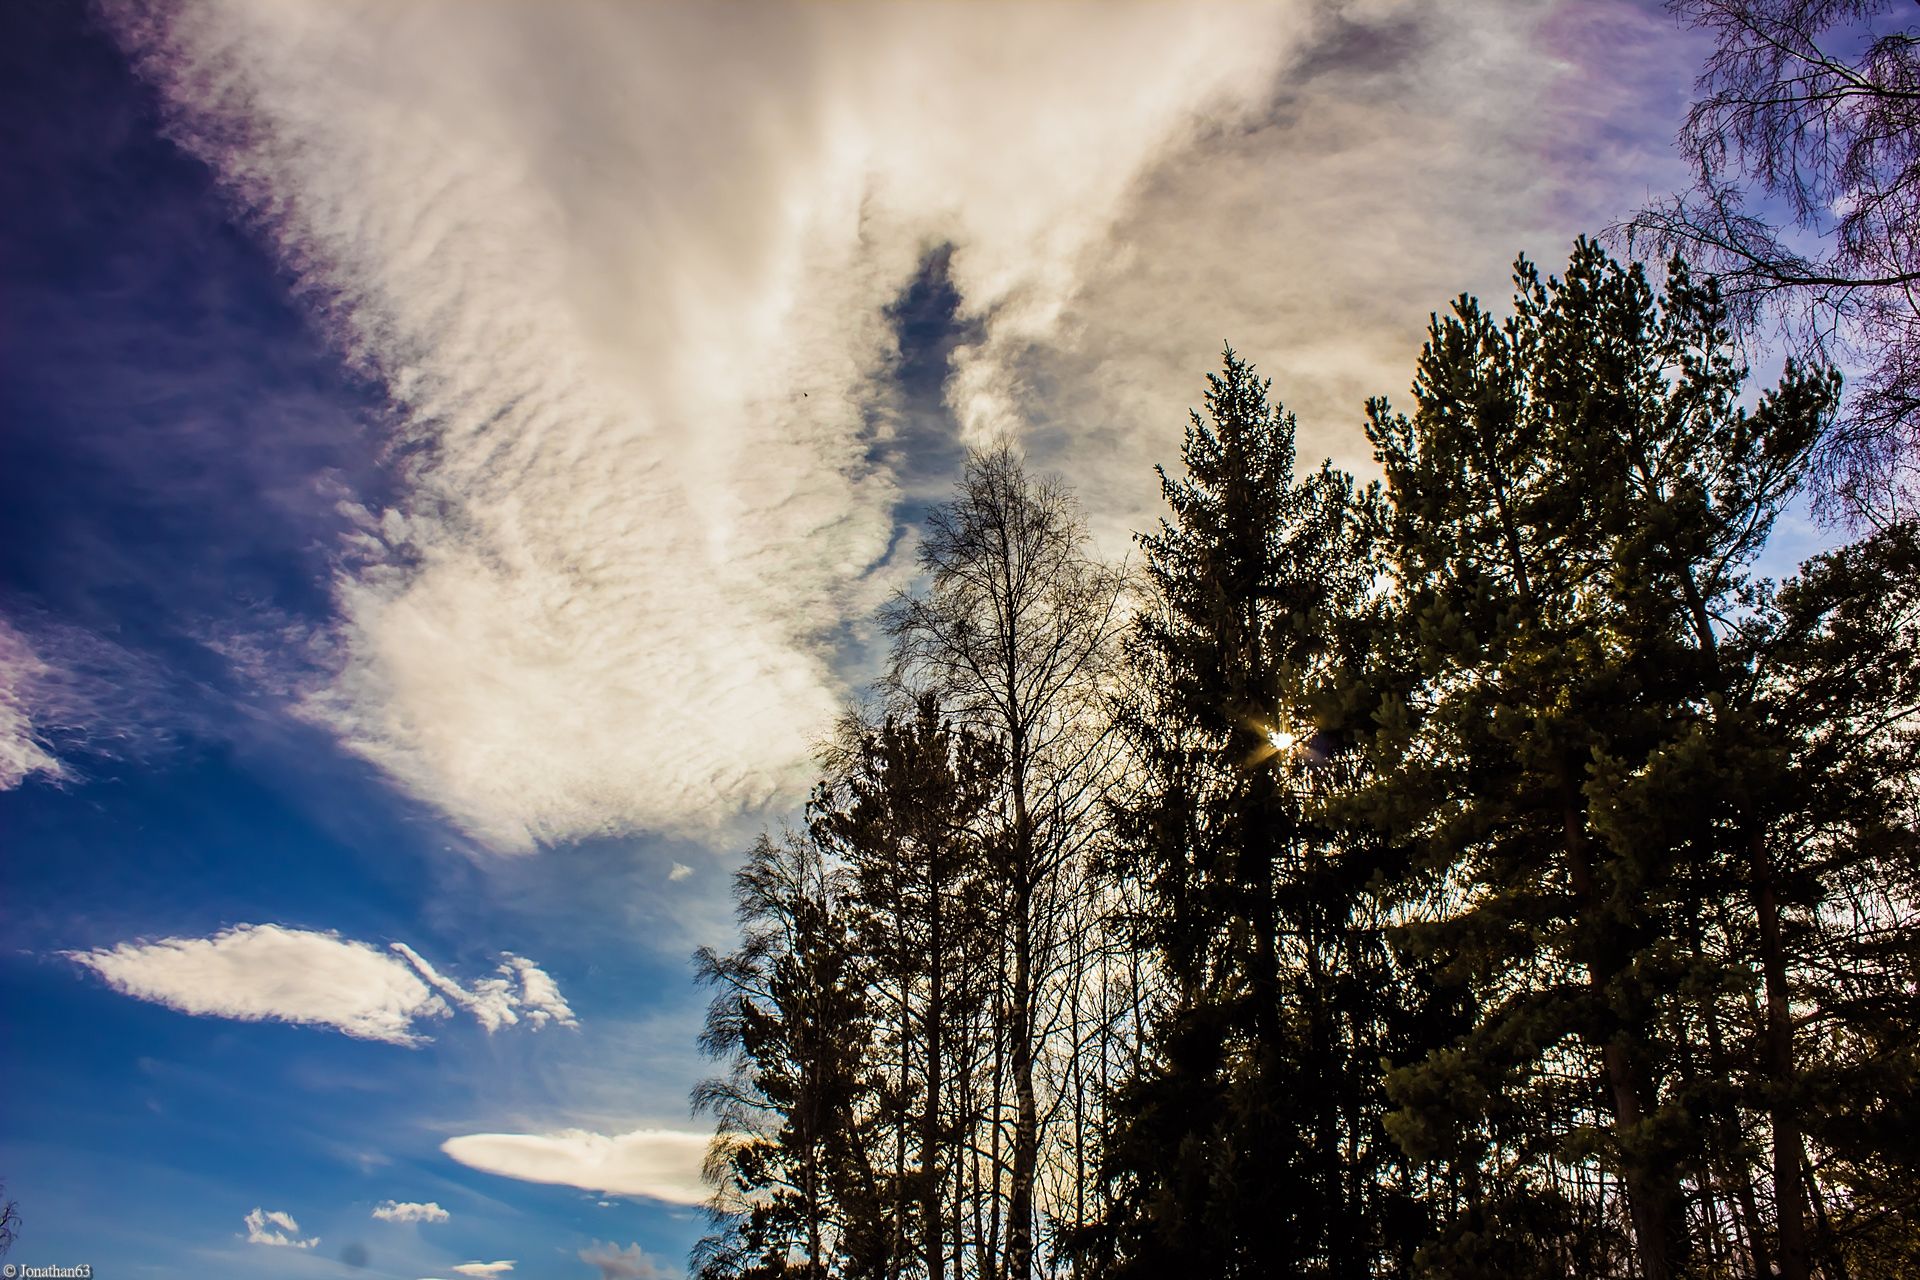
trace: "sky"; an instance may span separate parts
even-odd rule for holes
[[[1464,291],[1503,301],[1516,252],[1548,264],[1685,178],[1671,148],[1702,48],[1654,3],[1518,0],[871,6],[290,0],[18,0],[0,8],[0,1041],[8,1086],[0,1174],[25,1223],[11,1263],[95,1266],[98,1276],[675,1277],[701,1232],[703,1122],[688,1114],[704,1000],[688,957],[731,936],[727,877],[753,833],[792,814],[811,778],[810,746],[883,657],[872,610],[911,580],[916,524],[976,444],[1005,437],[1074,486],[1101,547],[1115,556],[1156,517],[1155,463],[1175,463],[1186,414],[1229,340],[1300,417],[1303,454],[1369,473],[1361,402],[1405,393],[1428,314]],[[1797,521],[1781,537],[1781,564],[1821,536]]]

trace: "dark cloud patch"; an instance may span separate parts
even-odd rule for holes
[[[985,323],[980,317],[963,315],[963,297],[953,278],[954,244],[942,243],[924,253],[912,278],[882,313],[897,346],[887,379],[876,387],[880,401],[869,410],[871,425],[867,464],[890,472],[899,487],[892,536],[868,572],[883,575],[899,572],[901,556],[912,546],[911,535],[934,505],[946,499],[964,467],[966,452],[959,425],[945,397],[956,351],[985,340]],[[871,618],[858,616],[841,619],[827,639],[836,654],[835,668],[856,688],[878,676],[884,651]]]
[[[1304,84],[1324,77],[1348,75],[1370,76],[1388,74],[1411,67],[1433,39],[1434,22],[1446,20],[1438,7],[1421,6],[1379,15],[1355,16],[1351,5],[1331,8],[1324,17],[1315,38],[1305,44],[1286,78],[1289,84]]]
[[[598,1270],[601,1280],[666,1280],[668,1273],[634,1243],[622,1248],[609,1243],[597,1243],[579,1252],[580,1259]]]

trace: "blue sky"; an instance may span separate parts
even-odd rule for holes
[[[697,1006],[680,931],[661,927],[672,843],[631,839],[569,848],[539,876],[476,864],[426,813],[234,671],[211,646],[267,612],[284,625],[325,624],[337,493],[387,493],[382,396],[341,367],[288,291],[286,274],[215,193],[207,168],[158,135],[153,101],[114,46],[73,7],[36,3],[5,11],[6,169],[16,194],[0,214],[7,269],[4,377],[0,381],[0,607],[12,629],[58,663],[43,736],[64,761],[64,778],[35,777],[0,797],[8,882],[0,1000],[6,1010],[10,1106],[0,1169],[27,1222],[15,1262],[92,1262],[102,1275],[259,1275],[265,1263],[243,1220],[256,1207],[290,1214],[319,1247],[270,1254],[276,1273],[334,1272],[357,1243],[373,1275],[433,1276],[460,1262],[518,1259],[521,1273],[593,1275],[578,1251],[608,1241],[677,1262],[698,1230],[698,1214],[682,1206],[503,1179],[448,1159],[439,1144],[461,1133],[552,1131],[604,1115],[684,1126]],[[118,993],[64,956],[133,940],[208,937],[255,921],[374,943],[403,939],[450,975],[487,978],[505,951],[534,957],[559,979],[578,1026],[486,1032],[472,1016],[429,1018],[431,1041],[412,1049],[310,1026],[194,1017]],[[385,1200],[442,1205],[445,1223],[379,1222],[371,1210]],[[705,852],[687,853],[708,880],[719,872]]]
[[[702,10],[650,6],[110,4],[22,0],[0,18],[0,806],[0,975],[9,1101],[0,1172],[26,1223],[10,1262],[94,1265],[99,1276],[317,1275],[630,1277],[677,1274],[703,1225],[692,1180],[702,1126],[685,1112],[702,1005],[687,956],[728,938],[727,871],[749,837],[805,795],[809,743],[877,661],[870,609],[905,580],[915,521],[953,476],[966,443],[1006,431],[1073,481],[1109,549],[1151,517],[1154,482],[1224,337],[1262,366],[1303,421],[1304,448],[1364,469],[1360,399],[1403,388],[1426,312],[1464,288],[1499,299],[1516,250],[1548,261],[1678,178],[1668,147],[1698,50],[1650,5],[1368,4],[1124,10],[1094,31],[1080,7],[1030,8],[991,28],[956,11]]]

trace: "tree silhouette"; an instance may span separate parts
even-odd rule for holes
[[[0,1255],[6,1254],[17,1240],[21,1223],[17,1203],[5,1196],[5,1183],[0,1181]]]
[[[996,743],[1003,762],[997,799],[1003,831],[996,872],[1004,905],[1004,1066],[1013,1097],[1007,1132],[1004,1277],[1026,1280],[1034,1271],[1043,1121],[1039,1075],[1050,1002],[1064,995],[1059,980],[1068,972],[1070,900],[1085,891],[1110,737],[1100,711],[1123,619],[1120,577],[1088,554],[1088,537],[1072,497],[1060,482],[1029,476],[1021,460],[1005,445],[971,454],[953,500],[929,514],[919,554],[927,589],[898,598],[882,615],[896,646],[890,683],[907,698],[934,694],[958,724]],[[989,1141],[998,1181],[999,1105],[995,1106]]]
[[[1387,715],[1376,801],[1387,822],[1426,849],[1429,915],[1416,931],[1472,986],[1477,1018],[1460,1041],[1394,1073],[1395,1132],[1410,1152],[1453,1160],[1474,1184],[1428,1261],[1451,1274],[1584,1272],[1605,1245],[1586,1238],[1609,1224],[1587,1217],[1560,1164],[1576,1151],[1622,1185],[1634,1255],[1648,1280],[1691,1275],[1697,1243],[1686,1196],[1701,1148],[1684,1004],[1693,979],[1712,986],[1714,961],[1676,951],[1694,904],[1733,835],[1657,818],[1680,798],[1686,744],[1702,732],[1730,674],[1718,652],[1721,631],[1743,601],[1744,576],[1833,407],[1835,379],[1792,366],[1752,414],[1738,406],[1740,384],[1718,295],[1673,263],[1663,293],[1583,240],[1559,279],[1519,262],[1514,317],[1501,324],[1466,297],[1433,324],[1418,366],[1411,419],[1373,402],[1369,426],[1391,498],[1388,546],[1404,599],[1402,625],[1420,636],[1421,687]]]
[[[1328,465],[1295,477],[1295,425],[1247,363],[1229,349],[1186,433],[1181,474],[1160,477],[1171,516],[1140,540],[1154,603],[1138,615],[1129,651],[1142,695],[1122,718],[1139,781],[1114,812],[1116,856],[1148,889],[1145,927],[1171,988],[1154,1032],[1146,1070],[1128,1083],[1116,1105],[1106,1174],[1118,1184],[1110,1220],[1083,1236],[1083,1246],[1116,1274],[1278,1275],[1317,1269],[1341,1278],[1370,1275],[1383,1221],[1378,1162],[1393,1155],[1380,1126],[1378,999],[1392,987],[1383,928],[1364,902],[1370,866],[1364,856],[1339,857],[1306,784],[1332,766],[1334,707],[1375,568],[1366,530],[1373,498]]]

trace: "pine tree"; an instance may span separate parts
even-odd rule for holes
[[[1720,834],[1650,819],[1656,795],[1671,805],[1683,774],[1678,752],[1703,729],[1728,677],[1719,635],[1749,598],[1744,571],[1804,470],[1807,450],[1834,409],[1837,379],[1793,366],[1751,414],[1737,405],[1741,382],[1718,296],[1675,263],[1658,297],[1639,266],[1623,267],[1583,240],[1562,279],[1545,280],[1522,258],[1513,318],[1498,324],[1467,297],[1433,325],[1419,364],[1411,420],[1373,401],[1368,428],[1391,495],[1390,543],[1406,627],[1419,636],[1421,684],[1382,716],[1375,801],[1387,825],[1422,849],[1432,918],[1417,934],[1470,991],[1476,1020],[1458,1042],[1394,1073],[1395,1135],[1417,1156],[1448,1155],[1467,1192],[1447,1187],[1451,1225],[1425,1255],[1433,1269],[1458,1274],[1603,1274],[1620,1248],[1594,1177],[1619,1179],[1635,1257],[1649,1280],[1688,1274],[1696,1247],[1689,1202],[1708,1149],[1686,1050],[1696,1026],[1687,992],[1715,982],[1714,961],[1685,953],[1689,917],[1715,894]]]
[[[1368,424],[1386,486],[1362,491],[1330,465],[1296,475],[1295,423],[1231,349],[1187,432],[1180,475],[1160,474],[1169,514],[1142,543],[1145,579],[1119,667],[1120,580],[1090,558],[1070,497],[1003,449],[974,455],[958,496],[929,519],[925,586],[883,615],[897,646],[880,719],[847,718],[802,833],[759,840],[736,880],[741,946],[696,960],[715,993],[703,1045],[729,1068],[695,1095],[720,1121],[708,1163],[716,1230],[695,1254],[701,1277],[1023,1280],[1046,1267],[1046,1226],[1076,1275],[1892,1280],[1920,1263],[1920,525],[1901,523],[1814,561],[1778,590],[1750,571],[1839,399],[1835,375],[1794,365],[1748,408],[1718,289],[1671,263],[1660,286],[1583,240],[1561,279],[1519,262],[1514,316],[1498,322],[1467,297],[1431,325],[1408,418],[1371,401]]]
[[[778,840],[762,835],[734,880],[742,944],[726,956],[704,948],[694,958],[701,981],[718,987],[700,1044],[705,1052],[728,1063],[728,1074],[703,1082],[694,1093],[695,1109],[715,1114],[719,1125],[705,1165],[708,1179],[717,1187],[711,1210],[717,1230],[696,1248],[697,1272],[705,1280],[822,1279],[829,1275],[879,1275],[874,1256],[884,1248],[883,1205],[867,1150],[872,1016],[862,960],[850,929],[846,878],[816,843],[792,832]]]
[[[1761,1015],[1753,1019],[1750,1060],[1763,1065],[1747,1077],[1743,1107],[1764,1123],[1770,1150],[1778,1272],[1787,1278],[1822,1271],[1856,1280],[1912,1274],[1920,1255],[1920,1012],[1920,654],[1920,529],[1910,521],[1813,560],[1740,629],[1751,677],[1729,697],[1719,778],[1737,783],[1746,818],[1745,900],[1753,914],[1735,956],[1762,973]]]
[[[961,1145],[972,1138],[976,1119],[952,1067],[976,1056],[991,972],[983,963],[1004,914],[988,857],[999,834],[988,821],[1001,767],[995,744],[946,724],[933,697],[923,695],[908,713],[889,715],[879,727],[855,726],[843,777],[817,791],[809,815],[814,837],[850,870],[855,939],[873,975],[877,1042],[893,1063],[886,1117],[891,1133],[891,1181],[895,1189],[891,1254],[897,1270],[913,1252],[928,1280],[943,1280],[961,1250],[952,1215],[958,1200]]]
[[[1121,1196],[1105,1229],[1087,1234],[1085,1246],[1112,1257],[1117,1274],[1272,1275],[1314,1268],[1345,1278],[1371,1274],[1379,1242],[1381,1134],[1377,997],[1390,968],[1380,921],[1371,917],[1365,863],[1339,855],[1313,792],[1338,773],[1339,696],[1373,571],[1364,526],[1372,498],[1327,464],[1296,481],[1293,417],[1267,402],[1268,385],[1230,348],[1186,434],[1183,477],[1161,479],[1172,517],[1141,541],[1156,606],[1139,616],[1130,654],[1148,698],[1126,719],[1145,785],[1116,815],[1118,843],[1150,890],[1149,932],[1172,988],[1155,1036],[1156,1064],[1123,1095],[1108,1168]]]

